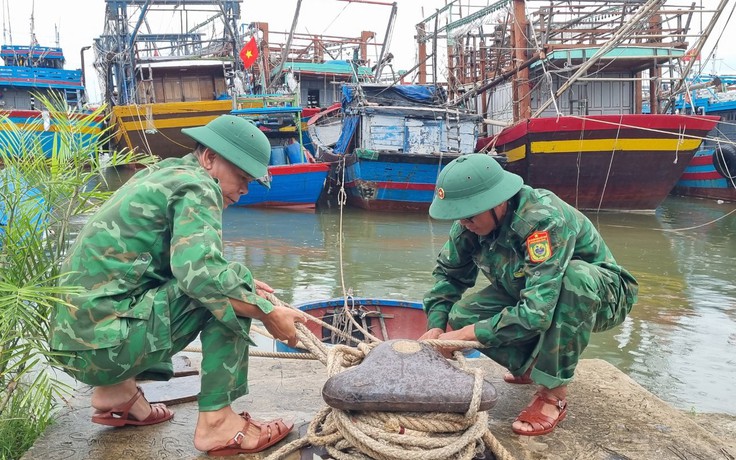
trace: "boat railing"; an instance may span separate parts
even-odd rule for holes
[[[5,84],[10,84],[14,86],[43,86],[61,88],[81,88],[81,70],[69,70],[42,68],[35,68],[12,66],[0,67],[0,81]]]

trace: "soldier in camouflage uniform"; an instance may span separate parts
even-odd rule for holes
[[[479,350],[511,371],[503,378],[509,383],[541,385],[533,401],[517,418],[511,429],[518,434],[532,436],[550,433],[567,414],[566,389],[573,376],[579,357],[589,342],[591,332],[607,330],[622,323],[636,301],[638,286],[632,275],[618,264],[595,227],[584,215],[549,191],[524,185],[521,177],[506,171],[489,155],[471,154],[452,161],[440,173],[430,211],[431,218],[454,221],[447,243],[441,250],[433,273],[436,283],[424,298],[424,307],[428,317],[428,330],[421,338],[480,341],[485,347]],[[480,271],[487,278],[489,285],[463,298],[463,293],[475,284]],[[453,350],[443,349],[446,355]]]
[[[252,318],[261,320],[272,335],[296,345],[295,322],[304,322],[304,314],[286,307],[273,305],[262,296],[273,290],[266,284],[255,280],[246,266],[223,259],[222,210],[248,192],[248,182],[257,179],[267,186],[270,142],[256,126],[242,118],[224,114],[205,126],[181,130],[198,142],[194,152],[184,157],[168,159],[137,173],[91,216],[70,249],[62,267],[61,285],[82,286],[83,292],[65,297],[66,304],[58,305],[52,318],[51,345],[69,374],[94,387],[92,405],[96,410],[91,421],[113,426],[154,424],[169,420],[174,414],[162,404],[149,405],[136,385],[136,379],[170,379],[174,373],[170,358],[199,336],[202,344],[201,389],[198,400],[199,413],[194,440],[195,447],[216,456],[260,451],[284,438],[293,425],[279,419],[264,423],[253,421],[247,413],[235,414],[230,403],[247,392],[248,349],[253,343],[248,334]]]

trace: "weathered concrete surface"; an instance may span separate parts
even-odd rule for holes
[[[491,430],[505,448],[517,459],[548,459],[552,460],[591,459],[611,460],[719,459],[736,459],[736,416],[682,413],[666,404],[609,364],[600,360],[582,360],[575,381],[569,388],[569,415],[551,435],[534,438],[516,436],[510,429],[511,423],[532,397],[534,387],[505,384],[502,379],[504,370],[486,358],[469,362],[488,370],[488,377],[499,393],[499,403],[490,410]],[[90,423],[89,387],[81,387],[59,419],[22,459],[29,460],[82,459],[182,459],[207,457],[193,448],[192,439],[197,413],[196,401],[173,406],[176,413],[173,421],[150,427],[109,428]],[[320,392],[327,375],[319,362],[252,357],[250,371],[251,393],[237,401],[234,407],[237,411],[246,410],[259,419],[281,416],[293,418],[303,428],[324,404]],[[285,443],[298,437],[296,428]],[[239,458],[262,458],[266,455],[252,455]],[[197,354],[189,354],[193,361],[197,359]]]

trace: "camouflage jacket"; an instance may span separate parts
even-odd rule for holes
[[[57,350],[79,350],[105,348],[117,345],[127,336],[127,323],[119,318],[153,319],[168,324],[168,306],[162,297],[144,294],[174,279],[180,291],[204,305],[220,321],[236,332],[247,335],[228,299],[233,298],[256,305],[267,314],[273,309],[273,305],[255,294],[253,278],[245,268],[246,279],[236,276],[233,265],[223,258],[222,225],[223,198],[219,184],[200,166],[193,153],[182,158],[168,159],[137,173],[112,196],[88,221],[77,237],[62,265],[61,285],[83,287],[83,293],[67,296],[64,300],[74,306],[57,305],[51,320],[51,347]],[[170,331],[160,327],[162,336],[157,338],[158,348],[165,348],[170,342]]]
[[[518,303],[506,307],[501,313],[476,324],[476,335],[482,334],[484,345],[497,346],[535,335],[549,327],[559,295],[564,273],[571,259],[579,259],[600,266],[620,275],[629,306],[635,302],[638,289],[636,281],[630,273],[618,265],[598,231],[586,216],[547,190],[531,188],[525,185],[512,200],[500,228],[487,236],[479,236],[467,230],[457,221],[452,225],[449,238],[437,258],[437,264],[433,272],[436,284],[424,297],[424,308],[428,316],[428,328],[446,328],[450,310],[466,290],[474,286],[480,270],[494,287],[506,293]]]

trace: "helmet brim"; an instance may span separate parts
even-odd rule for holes
[[[244,154],[245,150],[243,146],[239,146],[226,139],[205,125],[200,127],[186,128],[182,129],[181,132],[203,145],[211,149],[257,180],[261,184],[270,189],[270,179],[267,166],[254,159],[248,154]],[[255,145],[246,145],[245,149],[256,149]]]
[[[436,194],[429,208],[429,213],[432,218],[439,220],[456,220],[468,218],[479,214],[490,209],[494,208],[515,195],[521,189],[523,182],[522,177],[504,170],[503,179],[493,187],[475,195],[456,198],[448,198],[440,199]]]

